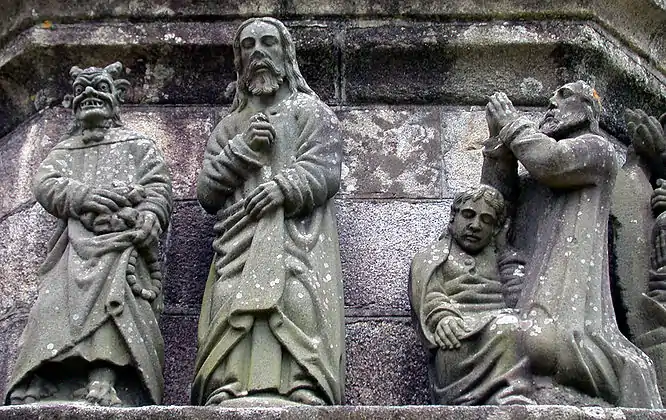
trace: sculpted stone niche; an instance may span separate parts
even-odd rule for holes
[[[608,225],[611,196],[618,167],[613,146],[601,135],[598,122],[601,108],[599,95],[586,83],[579,81],[562,86],[556,91],[542,120],[537,125],[518,113],[506,95],[499,93],[492,96],[486,108],[490,137],[484,147],[484,160],[481,182],[493,186],[511,201],[509,207],[515,207],[519,190],[518,161],[522,164],[532,182],[521,184],[533,189],[530,198],[519,205],[536,207],[530,220],[514,220],[514,224],[529,223],[536,232],[535,246],[525,264],[524,282],[515,303],[515,311],[506,316],[502,305],[511,306],[508,300],[500,301],[503,284],[514,284],[502,277],[505,272],[492,247],[476,249],[465,245],[466,235],[478,244],[493,242],[481,228],[475,234],[472,222],[463,235],[455,234],[464,203],[454,203],[451,225],[452,244],[446,247],[439,243],[414,260],[412,271],[412,305],[427,347],[432,349],[431,377],[436,402],[472,404],[500,403],[507,394],[520,396],[524,403],[588,403],[595,399],[609,405],[650,408],[662,408],[653,362],[620,332],[616,321],[610,289],[608,255]],[[445,255],[463,256],[458,249],[475,256],[462,258],[475,267],[480,259],[491,261],[485,272],[455,271]],[[481,205],[473,204],[469,214],[482,214]],[[495,219],[501,213],[488,211]],[[473,322],[480,314],[484,322]]]
[[[242,23],[236,32],[233,43],[237,76],[236,92],[230,114],[217,125],[208,142],[197,186],[197,196],[204,209],[217,216],[213,246],[215,253],[206,285],[200,317],[195,377],[192,389],[192,403],[198,405],[321,404],[340,404],[343,396],[344,338],[342,280],[333,198],[339,188],[341,172],[341,140],[337,118],[309,87],[300,73],[291,36],[283,24],[273,18],[253,18]]]
[[[56,401],[79,401],[108,406],[159,404],[163,394],[163,342],[157,319],[162,309],[161,276],[157,241],[168,223],[172,207],[172,191],[170,177],[162,155],[152,140],[122,126],[118,108],[129,83],[121,78],[122,64],[115,63],[104,68],[71,69],[73,96],[66,98],[66,105],[72,108],[75,119],[69,134],[54,147],[40,166],[33,180],[33,191],[38,202],[50,213],[59,219],[58,229],[48,243],[48,255],[39,272],[40,290],[20,341],[20,352],[10,379],[5,402],[11,404]]]

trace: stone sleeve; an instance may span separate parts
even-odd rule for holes
[[[331,110],[322,103],[318,103],[319,110],[310,110],[298,119],[301,125],[300,136],[297,140],[298,147],[294,163],[281,171],[274,177],[275,182],[279,185],[285,197],[284,208],[287,217],[311,213],[315,207],[323,205],[326,201],[335,195],[339,188],[341,177],[341,138],[338,120]]]
[[[37,201],[50,213],[59,219],[78,218],[81,214],[81,207],[90,187],[79,181],[71,178],[71,169],[67,166],[71,165],[67,150],[57,148],[52,150],[41,164],[33,180],[32,188]]]
[[[509,203],[515,203],[518,192],[518,188],[519,182],[517,168],[517,160],[509,148],[505,145],[496,137],[493,137],[484,142],[483,153],[483,161],[481,177],[481,183],[491,186],[497,189]]]
[[[204,209],[210,213],[216,213],[224,204],[225,198],[233,193],[236,189],[242,185],[249,175],[257,170],[267,163],[267,157],[252,150],[242,139],[242,133],[234,133],[233,125],[229,117],[221,121],[210,136],[204,155],[203,166],[199,174],[197,182],[197,198]]]
[[[599,136],[592,134],[584,134],[578,137],[562,139],[558,141],[538,131],[534,123],[522,117],[504,127],[500,133],[500,140],[509,147],[516,157],[525,167],[532,176],[544,185],[553,188],[569,188],[590,185],[598,185],[606,181],[617,173],[617,166],[612,145],[606,140]]]
[[[161,153],[152,140],[141,140],[140,152],[141,162],[137,172],[138,184],[144,187],[146,194],[146,198],[135,207],[140,211],[152,211],[157,217],[163,230],[166,230],[173,206],[172,187],[171,179],[167,165]]]

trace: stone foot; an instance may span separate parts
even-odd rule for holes
[[[11,406],[12,405],[28,404],[38,402],[45,398],[52,396],[57,390],[56,386],[40,377],[35,375],[30,382],[23,385],[20,385],[13,390],[9,398]]]
[[[233,398],[232,394],[227,391],[220,389],[218,389],[211,394],[204,405],[209,406],[219,405]]]
[[[322,405],[326,405],[326,402],[316,394],[313,390],[307,389],[298,389],[289,394],[289,400],[299,403],[316,406]]]
[[[115,387],[115,380],[116,376],[114,371],[111,368],[105,367],[93,369],[89,375],[89,381],[87,387],[75,392],[75,396],[78,395],[82,397],[91,404],[103,406],[122,406],[123,404],[117,394]]]

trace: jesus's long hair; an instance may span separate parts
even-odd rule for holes
[[[292,37],[283,23],[276,19],[269,17],[262,17],[260,18],[252,18],[245,21],[240,25],[236,32],[233,43],[234,57],[234,64],[237,76],[235,94],[231,108],[231,112],[237,111],[241,111],[247,104],[250,93],[244,85],[240,82],[243,70],[241,60],[240,36],[243,29],[249,25],[257,21],[267,23],[276,27],[279,33],[281,42],[284,52],[285,65],[284,65],[286,81],[292,93],[300,92],[319,98],[308,85],[301,73],[297,62],[295,48]]]

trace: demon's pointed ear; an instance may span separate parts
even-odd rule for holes
[[[120,103],[124,102],[127,93],[129,89],[130,85],[129,81],[128,81],[124,79],[117,79],[113,82],[117,92],[117,96]]]
[[[123,66],[120,62],[116,62],[114,63],[109,65],[104,68],[105,71],[109,74],[115,79],[120,76],[121,72],[122,72]]]
[[[69,73],[71,78],[74,79],[84,70],[77,66],[73,66],[70,70],[70,72]]]

